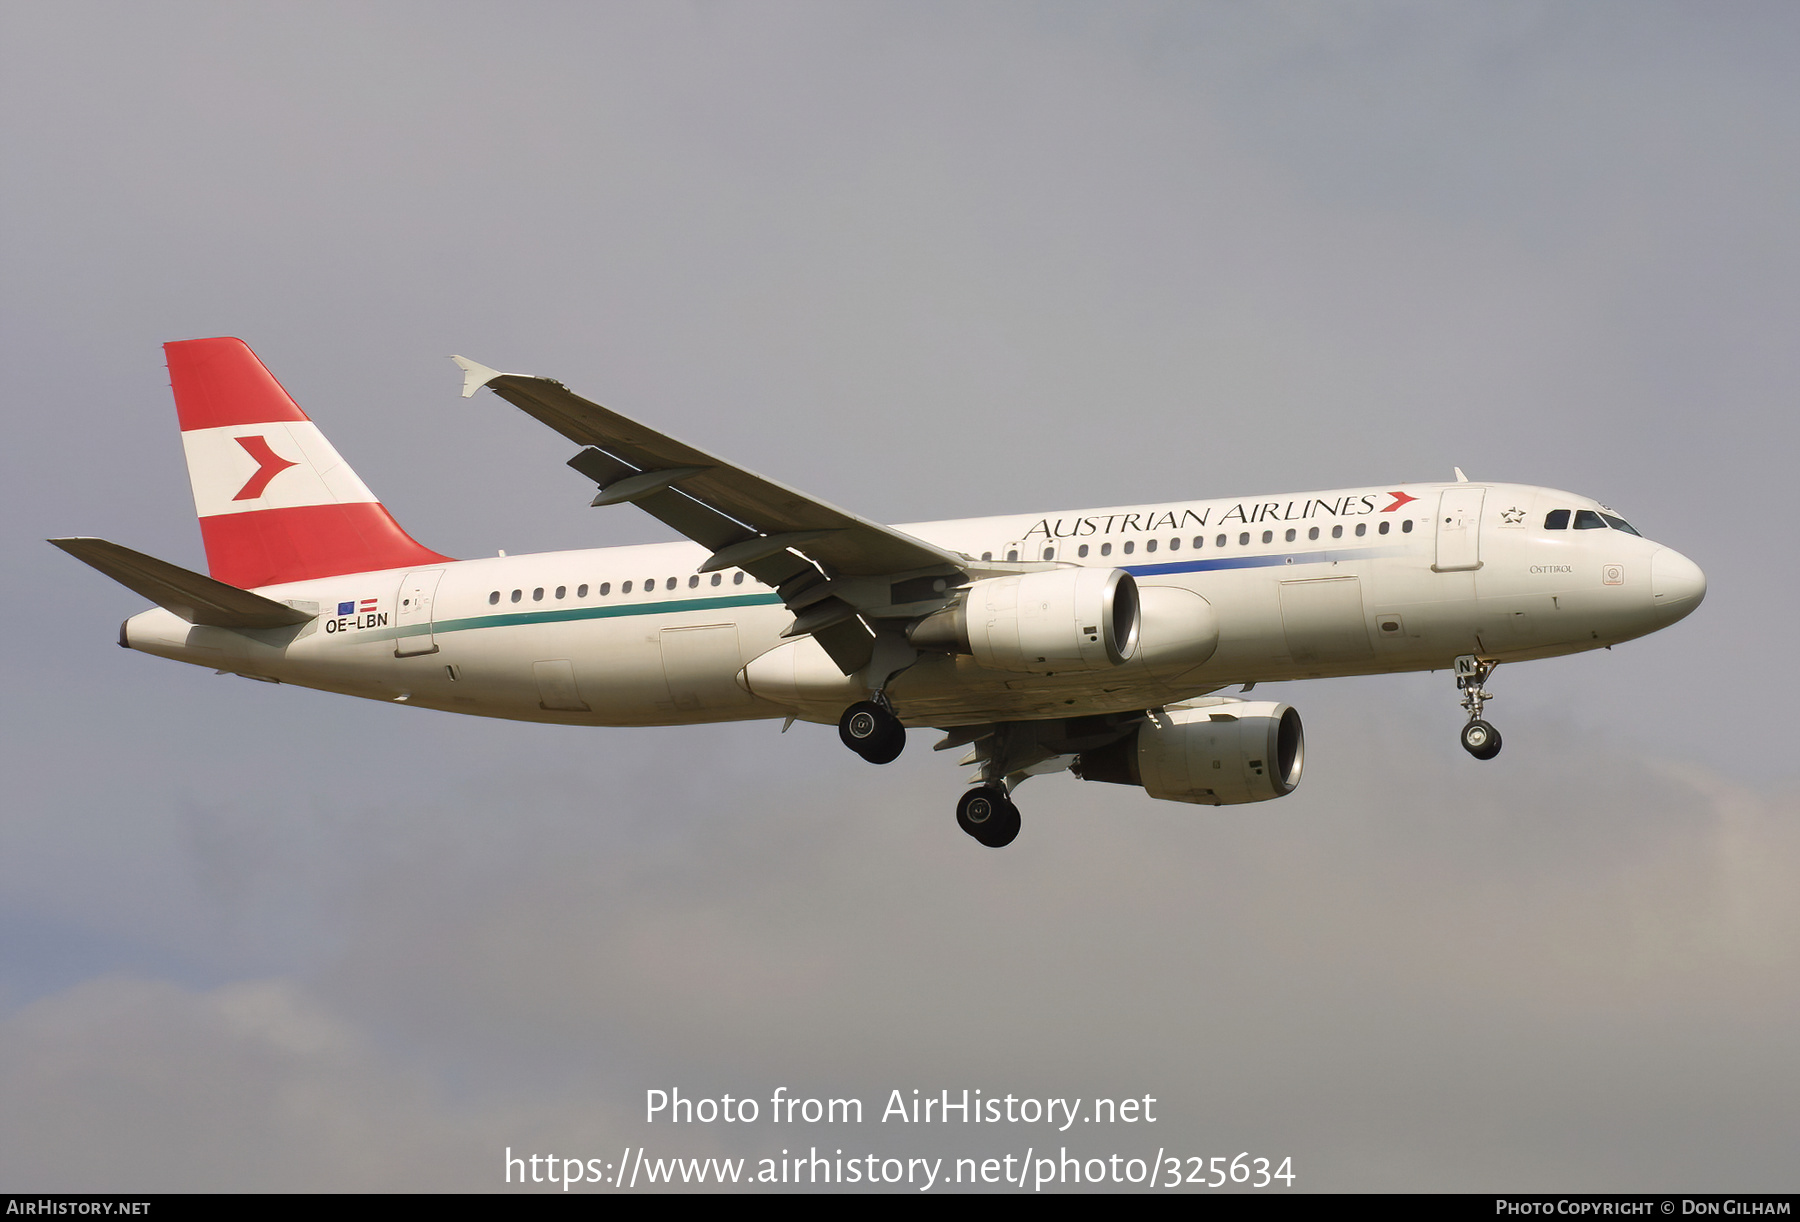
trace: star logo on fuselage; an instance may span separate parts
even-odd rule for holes
[[[1517,525],[1523,522],[1525,512],[1522,508],[1512,507],[1502,512],[1501,516],[1506,525]]]

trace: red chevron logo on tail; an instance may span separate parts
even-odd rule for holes
[[[232,499],[238,501],[260,498],[271,480],[283,470],[299,464],[280,457],[271,450],[265,437],[260,434],[235,439],[259,465],[257,470]]]

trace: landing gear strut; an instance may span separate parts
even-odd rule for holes
[[[1469,718],[1460,735],[1463,748],[1478,760],[1491,760],[1501,751],[1502,739],[1496,728],[1482,718],[1485,701],[1494,698],[1484,687],[1485,682],[1497,666],[1498,662],[1485,662],[1473,655],[1461,655],[1454,662],[1457,686],[1464,694],[1461,704],[1468,712]]]
[[[871,763],[884,764],[891,762],[900,755],[905,745],[905,728],[888,705],[884,695],[878,693],[875,699],[852,704],[841,716],[839,726],[840,738],[845,745]]]
[[[984,784],[969,788],[958,803],[956,816],[959,827],[984,846],[994,848],[1005,847],[1017,837],[1021,827],[1021,815],[1002,785]]]

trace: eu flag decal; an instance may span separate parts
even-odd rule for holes
[[[354,614],[356,609],[356,605],[354,601],[346,601],[337,604],[337,613],[340,617]]]

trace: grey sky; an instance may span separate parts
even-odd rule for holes
[[[636,1119],[644,1089],[858,1094],[871,1104],[893,1087],[1160,1097],[1154,1149],[1292,1154],[1306,1188],[1789,1189],[1800,1124],[1800,854],[1785,625],[1800,598],[1786,529],[1800,312],[1798,14],[1786,4],[748,5],[38,5],[0,4],[1,351],[9,377],[4,559],[15,580],[2,739],[9,793],[0,822],[0,1188],[498,1187],[503,1147],[611,1158],[622,1145],[763,1155],[793,1142],[951,1156],[1058,1141],[1098,1153],[1142,1145],[1145,1133],[650,1130]],[[1445,674],[1283,686],[1309,728],[1306,780],[1283,802],[1212,812],[1057,777],[1024,788],[1025,834],[1004,854],[970,846],[948,815],[962,775],[919,734],[895,766],[868,768],[818,726],[592,732],[466,720],[227,679],[113,648],[117,622],[141,604],[41,541],[93,533],[196,567],[202,564],[159,343],[218,333],[244,337],[420,540],[459,557],[663,538],[647,518],[588,509],[565,442],[488,395],[462,401],[449,353],[540,374],[857,511],[894,521],[1472,475],[1591,493],[1705,567],[1711,592],[1691,621],[1613,651],[1501,670],[1492,709],[1507,751],[1485,767],[1463,757]]]

